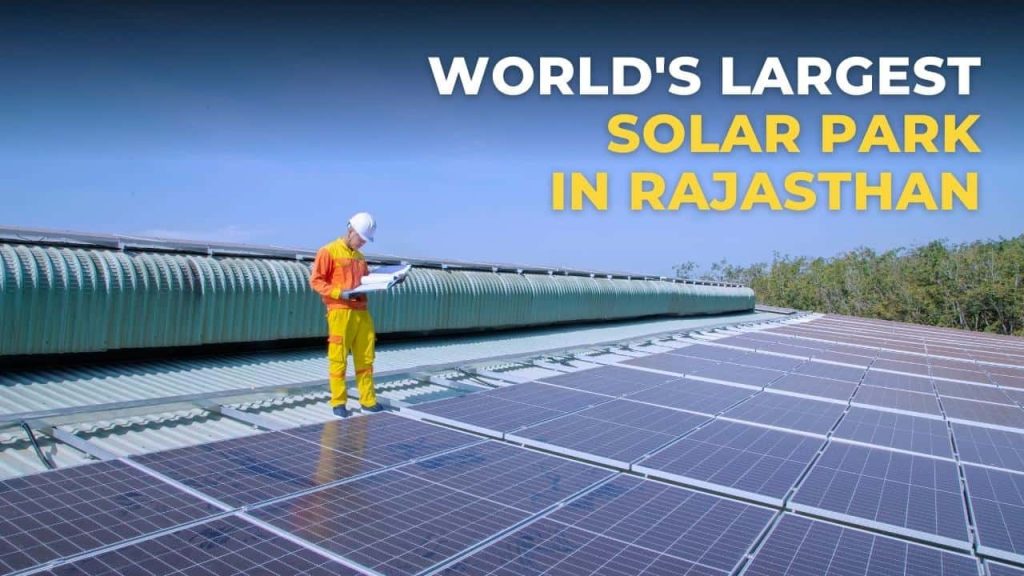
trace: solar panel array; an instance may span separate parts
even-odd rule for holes
[[[623,355],[618,365],[589,368],[527,382],[422,404],[395,414],[377,414],[82,466],[0,483],[0,572],[65,574],[377,573],[388,574],[956,574],[1013,576],[1024,569],[1024,347],[1020,340],[886,322],[827,316],[642,355]]]

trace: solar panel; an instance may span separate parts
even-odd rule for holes
[[[627,360],[619,364],[627,366],[635,366],[660,370],[670,372],[681,376],[685,374],[695,374],[714,366],[717,362],[689,356],[680,355],[673,352],[668,352]]]
[[[991,367],[989,370],[990,379],[1001,386],[1018,389],[1024,389],[1024,375],[1013,375],[1002,373],[996,373]]]
[[[1024,368],[994,364],[985,364],[980,366],[993,375],[1006,375],[1020,378],[1024,378]]]
[[[844,417],[833,434],[833,438],[847,439],[858,442],[952,459],[954,458],[948,430],[945,423],[940,420],[857,407],[852,407]]]
[[[620,476],[563,506],[545,518],[524,527],[466,558],[443,573],[452,575],[473,574],[649,574],[730,574],[770,522],[773,512],[764,508],[631,477]]]
[[[594,393],[618,396],[629,394],[659,385],[673,379],[671,376],[614,366],[602,366],[597,368],[546,378],[539,381]]]
[[[888,360],[880,358],[875,360],[871,367],[878,370],[886,370],[917,375],[924,377],[930,377],[930,371],[928,365],[924,363],[927,360],[922,356],[915,362]]]
[[[993,466],[1019,472],[1024,472],[1024,434],[957,423],[951,423],[958,450],[959,457],[963,461]]]
[[[809,361],[797,367],[794,371],[803,374],[852,382],[859,382],[865,371],[865,368],[859,368],[813,361]]]
[[[1024,390],[1009,389],[1003,388],[1002,391],[1009,399],[1013,401],[1019,405],[1024,406]]]
[[[807,512],[963,549],[969,549],[967,522],[957,467],[954,462],[882,449],[835,442],[829,445],[799,487],[791,503],[793,509]]]
[[[857,387],[856,383],[841,381],[798,374],[789,374],[771,384],[769,390],[780,390],[812,396],[846,401],[852,396]]]
[[[757,552],[744,573],[747,576],[776,576],[782,574],[794,576],[871,576],[880,574],[910,576],[977,576],[979,570],[977,561],[972,557],[855,529],[786,513],[772,530],[764,544]]]
[[[925,394],[871,386],[860,386],[852,399],[852,404],[872,407],[892,409],[941,417],[941,413],[937,399],[933,394]]]
[[[414,409],[402,409],[405,414],[448,424],[463,429],[500,437],[506,432],[562,416],[565,412],[502,399],[489,395],[491,391],[488,391],[416,405]]]
[[[843,404],[794,397],[766,392],[760,394],[725,412],[723,417],[768,425],[788,429],[824,435],[833,427],[847,407]]]
[[[742,365],[788,372],[805,361],[788,357],[759,353],[753,353],[749,355],[732,361],[732,363]]]
[[[894,361],[899,362],[919,364],[927,367],[927,356],[903,353],[889,350],[879,350],[877,353],[877,357],[878,361]]]
[[[681,380],[667,383],[660,386],[630,395],[628,399],[662,406],[682,409],[711,414],[715,414],[755,393],[750,389],[693,380]]]
[[[936,380],[934,385],[940,396],[947,397],[955,397],[1004,404],[1013,404],[1013,401],[1006,396],[1002,391],[994,386],[991,386]]]
[[[1024,411],[1020,407],[952,398],[943,398],[942,404],[946,414],[949,418],[985,425],[1000,426],[1024,431]]]
[[[528,382],[480,393],[478,394],[564,412],[572,412],[608,401],[607,397],[576,390],[571,390],[533,382]]]
[[[375,416],[348,419],[320,426],[322,444],[316,444],[282,433],[263,434],[136,456],[132,458],[187,486],[233,506],[243,506],[286,495],[358,475],[380,468],[382,464],[364,458],[374,452]],[[475,442],[475,438],[444,429],[444,434],[459,435],[464,443]],[[399,416],[388,415],[387,422],[404,421]],[[430,429],[430,425],[418,423]]]
[[[843,354],[863,357],[870,359],[874,358],[879,355],[879,350],[874,349],[842,344],[832,344],[827,347],[827,351]]]
[[[994,562],[986,562],[989,576],[1024,576],[1024,569],[1014,567]]]
[[[989,377],[983,372],[972,370],[955,369],[932,365],[931,368],[931,374],[933,378],[945,378],[985,384],[990,384]]]
[[[670,442],[708,420],[708,416],[622,400],[615,401],[531,427],[507,436],[510,441],[519,442],[626,469],[630,463]]]
[[[779,505],[820,448],[822,440],[807,436],[733,422],[716,420],[635,465],[633,470],[649,475],[772,504]]]
[[[864,355],[869,351],[865,350],[860,350],[856,353],[840,352],[832,350],[824,350],[819,352],[815,352],[811,357],[815,360],[848,364],[865,367],[870,366],[874,356]]]
[[[537,512],[575,493],[589,485],[612,476],[612,472],[605,469],[496,442],[490,441],[402,467],[403,471],[425,481],[439,484],[529,512]]]
[[[783,375],[781,371],[758,368],[755,367],[724,363],[701,371],[693,377],[698,378],[707,378],[732,383],[756,387],[760,388],[769,384]]]
[[[1024,370],[1013,369],[1009,368],[1003,368],[996,366],[985,366],[988,371],[988,376],[992,381],[1001,386],[1005,386],[1015,388],[1024,388]]]
[[[976,371],[981,371],[978,365],[973,360],[953,359],[942,358],[931,355],[928,358],[928,362],[930,366]]]
[[[931,380],[926,377],[921,377],[880,371],[873,369],[868,369],[862,381],[862,385],[867,386],[873,386],[929,394],[934,394],[934,389]]]
[[[414,574],[426,569],[513,526],[549,504],[570,496],[591,482],[610,476],[610,471],[495,443],[467,448],[401,468],[387,471],[261,507],[251,512],[253,516],[372,569],[391,574]]]
[[[216,520],[60,566],[48,573],[60,576],[84,575],[97,576],[129,574],[173,574],[203,576],[222,574],[292,574],[304,576],[353,575],[358,573],[317,553],[238,518],[232,516]]]
[[[789,343],[793,341],[786,342],[762,343],[757,346],[756,350],[763,352],[771,352],[790,355],[802,358],[808,358],[818,351],[824,349],[828,344],[808,341],[801,341],[800,345]]]
[[[254,510],[251,515],[374,570],[390,574],[415,574],[524,520],[530,513],[433,483],[428,483],[396,470],[387,472],[333,487]]]
[[[734,361],[736,359],[748,356],[751,352],[746,350],[701,344],[696,344],[680,348],[672,352],[673,354],[689,356],[710,360],[719,361]]]
[[[109,545],[199,519],[220,511],[207,503],[167,485],[121,461],[109,461],[35,474],[0,482],[0,571],[5,573],[17,571],[67,556]]]
[[[979,467],[967,464],[963,466],[966,480],[968,494],[978,534],[978,552],[1018,562],[1024,562],[1024,475],[1005,471]]]

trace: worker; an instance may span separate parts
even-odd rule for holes
[[[335,415],[343,418],[348,416],[346,378],[347,361],[350,351],[353,357],[360,404],[364,412],[380,412],[382,408],[377,401],[373,381],[373,366],[376,338],[372,320],[367,308],[367,299],[364,293],[345,298],[342,293],[357,287],[368,272],[367,264],[359,249],[373,240],[376,229],[374,218],[364,211],[351,216],[345,235],[319,249],[311,272],[310,285],[320,295],[327,309],[328,339],[328,371],[331,396],[330,404]]]

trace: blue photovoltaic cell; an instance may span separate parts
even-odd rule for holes
[[[770,352],[786,354],[806,358],[811,356],[824,348],[828,344],[811,341],[787,339],[788,340],[770,343],[761,343],[755,349],[762,352]],[[799,341],[799,345],[794,343]]]
[[[832,350],[824,350],[819,352],[815,352],[812,356],[813,359],[828,362],[835,362],[860,366],[865,368],[870,365],[874,358],[868,350],[857,350],[853,352],[840,352]]]
[[[782,371],[772,370],[734,364],[724,363],[701,371],[695,375],[700,378],[706,378],[758,387],[766,386],[783,375]]]
[[[1000,389],[993,386],[990,386],[935,380],[935,387],[941,397],[955,397],[1004,404],[1013,404],[1013,401],[1006,396]]]
[[[865,368],[857,368],[840,365],[814,361],[809,361],[795,368],[796,372],[808,375],[847,381],[856,383],[860,381],[865,372]]]
[[[744,574],[748,576],[776,576],[784,574],[794,576],[872,576],[876,575],[909,576],[978,576],[978,562],[971,557],[838,525],[785,513],[781,520],[772,530],[764,544],[755,555]]]
[[[708,360],[720,361],[728,361],[735,362],[735,361],[752,353],[747,350],[701,344],[696,344],[673,350],[672,354],[696,357]]]
[[[953,432],[956,442],[960,459],[965,462],[970,462],[1003,468],[1019,472],[1024,472],[1024,434],[957,423],[952,423]]]
[[[872,363],[871,368],[878,370],[887,370],[918,375],[926,378],[930,376],[930,371],[928,366],[924,357],[920,357],[913,361],[907,361],[889,360],[882,358],[878,358]]]
[[[976,370],[968,370],[949,368],[934,365],[930,367],[930,373],[933,378],[945,378],[985,384],[991,383],[986,374]]]
[[[423,481],[436,483],[509,506],[531,512],[537,512],[612,474],[609,470],[497,442],[490,441],[483,444],[462,449],[402,467],[403,472],[419,477]]]
[[[254,509],[251,515],[374,570],[387,574],[415,574],[491,537],[528,517],[531,513],[424,480],[395,469]]]
[[[989,576],[1024,576],[1024,569],[1014,567],[989,561],[990,562],[986,562]]]
[[[937,416],[941,416],[938,400],[933,394],[925,394],[872,386],[860,386],[852,399],[853,404],[865,405],[870,407],[875,406]]]
[[[315,486],[379,469],[380,465],[347,453],[316,445],[280,432],[275,432],[192,446],[132,457],[137,461],[192,488],[232,506],[243,506],[305,490]]]
[[[677,408],[711,414],[715,414],[755,393],[755,390],[694,380],[681,380],[667,383],[657,387],[630,395],[627,399],[669,407]]]
[[[853,394],[857,387],[856,383],[842,381],[798,374],[789,374],[771,384],[770,389],[780,390],[812,396],[847,401]]]
[[[666,375],[614,366],[603,366],[596,368],[541,379],[540,382],[550,383],[589,392],[616,396],[620,396],[633,393],[662,384],[675,378]]]
[[[1024,390],[1013,389],[1003,388],[1002,391],[1006,396],[1019,405],[1024,406]]]
[[[520,528],[441,572],[447,576],[530,576],[541,574],[552,576],[628,575],[633,576],[726,576],[728,572],[716,570],[667,554],[654,554],[645,548],[625,544],[612,539],[545,519],[541,519]]]
[[[913,363],[922,365],[926,367],[928,362],[927,357],[928,356],[904,353],[888,350],[880,350],[877,354],[877,359],[880,361],[893,361],[907,363]]]
[[[120,461],[109,461],[30,475],[0,482],[0,572],[7,573],[21,570],[66,556],[113,544],[203,518],[219,511],[211,505],[176,489]]]
[[[867,386],[872,386],[930,394],[934,394],[934,389],[931,380],[926,377],[922,377],[878,371],[879,370],[868,369],[862,381],[862,385]]]
[[[603,405],[524,429],[508,438],[515,441],[532,440],[613,460],[620,463],[629,463],[653,451],[708,420],[708,416],[622,400],[616,400]]]
[[[843,438],[869,444],[948,458],[954,457],[947,427],[944,421],[853,406],[843,418],[832,437]]]
[[[623,399],[610,402],[580,412],[575,415],[605,422],[620,424],[656,433],[678,436],[687,432],[697,425],[707,421],[706,415],[659,407]]]
[[[969,498],[978,533],[979,547],[986,549],[990,554],[992,550],[998,551],[1002,557],[1010,558],[1019,562],[1024,562],[1024,475],[965,464],[964,470]]]
[[[771,393],[761,393],[754,397],[725,412],[724,417],[742,420],[794,430],[820,434],[824,435],[830,430],[846,409],[846,405]]]
[[[321,445],[358,456],[384,466],[394,465],[479,441],[477,437],[439,426],[428,424],[392,414],[383,413],[364,417],[330,421],[326,423],[288,429],[286,433]]]
[[[428,417],[433,416],[501,433],[510,431],[562,416],[565,412],[498,398],[489,395],[490,391],[415,405],[413,412],[423,413]]]
[[[533,514],[613,474],[608,470],[495,442],[469,447],[388,471],[261,507],[251,512],[254,516],[368,567],[387,574],[414,574],[426,569],[509,528]]]
[[[989,367],[989,371],[990,379],[1001,386],[1009,388],[1020,389],[1024,389],[1024,371],[1016,369],[1015,373],[1007,373],[1005,368],[1000,370],[994,367]]]
[[[634,477],[620,476],[563,506],[545,518],[511,534],[454,565],[446,574],[501,574],[505,575],[548,574],[727,574],[735,568],[774,516],[771,510]]]
[[[789,491],[820,448],[822,440],[811,437],[733,422],[716,420],[639,463],[635,468],[639,471],[681,481],[688,479],[697,481],[693,485],[711,485],[763,496],[762,501],[778,501]]]
[[[717,362],[700,358],[667,352],[633,359],[619,363],[623,365],[629,365],[665,371],[681,375],[699,373],[717,364]]]
[[[66,564],[46,573],[61,576],[111,576],[125,574],[171,574],[185,576],[210,576],[228,574],[258,574],[262,575],[285,574],[304,576],[354,575],[359,573],[288,540],[273,534],[236,517],[231,516],[184,529],[136,544]]]
[[[912,529],[920,537],[957,546],[967,546],[968,535],[966,517],[956,463],[949,461],[880,449],[834,442],[829,445],[799,487],[792,502],[798,504],[845,515],[847,521],[886,524],[900,534]]]
[[[527,382],[479,393],[478,395],[487,396],[567,413],[576,411],[605,402],[609,401],[609,397],[533,382]]]
[[[760,345],[776,342],[779,339],[763,334],[752,333],[747,335],[731,336],[716,340],[715,343],[726,345],[753,349]]]
[[[947,416],[953,419],[957,419],[985,424],[989,424],[1010,427],[1024,431],[1024,410],[1017,406],[1004,405],[953,398],[943,398],[942,404]]]
[[[760,353],[753,353],[744,357],[732,361],[731,363],[749,366],[782,371],[787,372],[804,362],[805,360],[782,356]]]
[[[971,360],[951,359],[929,356],[928,361],[929,365],[943,367],[975,371],[977,372],[982,371],[981,367]]]

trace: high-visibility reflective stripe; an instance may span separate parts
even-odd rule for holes
[[[356,375],[360,375],[368,373],[372,373],[373,369],[372,366],[356,370],[355,373]]]
[[[328,342],[332,344],[343,344],[344,340],[344,336],[342,335],[332,335],[328,337]]]

